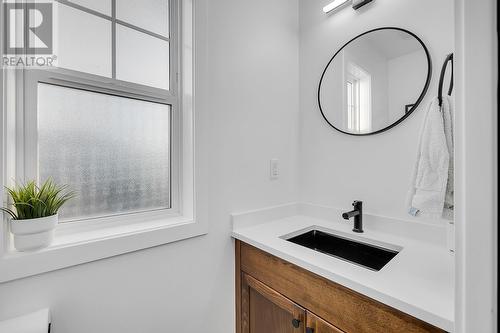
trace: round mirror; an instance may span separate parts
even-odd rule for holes
[[[325,120],[334,128],[344,133],[352,135],[366,135],[379,133],[389,129],[401,122],[413,112],[424,97],[431,79],[431,58],[425,45],[416,35],[406,30],[398,28],[379,28],[364,33],[356,37],[344,45],[332,58],[328,63],[321,77],[318,92],[319,108]]]

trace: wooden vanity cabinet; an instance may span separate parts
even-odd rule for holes
[[[416,333],[445,332],[438,328],[314,274],[308,271],[240,241],[236,240],[236,333],[403,333]]]

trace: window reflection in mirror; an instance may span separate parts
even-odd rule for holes
[[[349,134],[368,134],[381,131],[398,122],[405,117],[418,105],[426,90],[430,77],[430,59],[423,43],[414,35],[404,30],[389,28],[383,28],[369,32],[354,39],[337,52],[323,73],[318,94],[321,111],[324,117],[334,128]]]
[[[345,85],[346,91],[344,94],[346,102],[344,104],[344,109],[347,110],[347,121],[346,125],[349,130],[356,132],[366,132],[371,130],[371,107],[372,103],[371,98],[371,76],[369,73],[353,62],[349,62],[345,68]]]

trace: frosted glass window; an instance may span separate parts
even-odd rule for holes
[[[58,67],[109,77],[112,75],[112,30],[110,21],[88,13],[73,8],[62,4],[57,4],[57,16],[55,32],[55,47],[54,54],[57,55]]]
[[[111,16],[111,8],[112,8],[111,4],[111,0],[71,0],[71,2],[82,6],[87,8],[101,13],[106,15]],[[118,0],[118,2],[120,1],[122,0]]]
[[[143,0],[139,1],[135,0],[116,0],[116,13],[117,19],[126,22],[144,29],[167,37],[169,33],[169,0]]]
[[[40,83],[38,87],[38,111],[39,179],[42,181],[50,177],[59,184],[67,184],[78,193],[78,197],[67,203],[60,212],[61,218],[67,220],[170,208],[170,106],[162,104]]]
[[[129,28],[117,24],[117,39],[116,52],[117,56],[116,65],[116,78],[120,80],[128,81],[163,89],[169,89],[169,43],[163,40]]]

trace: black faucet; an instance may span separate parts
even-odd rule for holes
[[[348,220],[352,217],[354,217],[354,226],[353,231],[359,233],[363,233],[362,214],[362,201],[354,201],[352,205],[353,205],[354,209],[353,211],[343,213],[342,216],[344,219]]]

